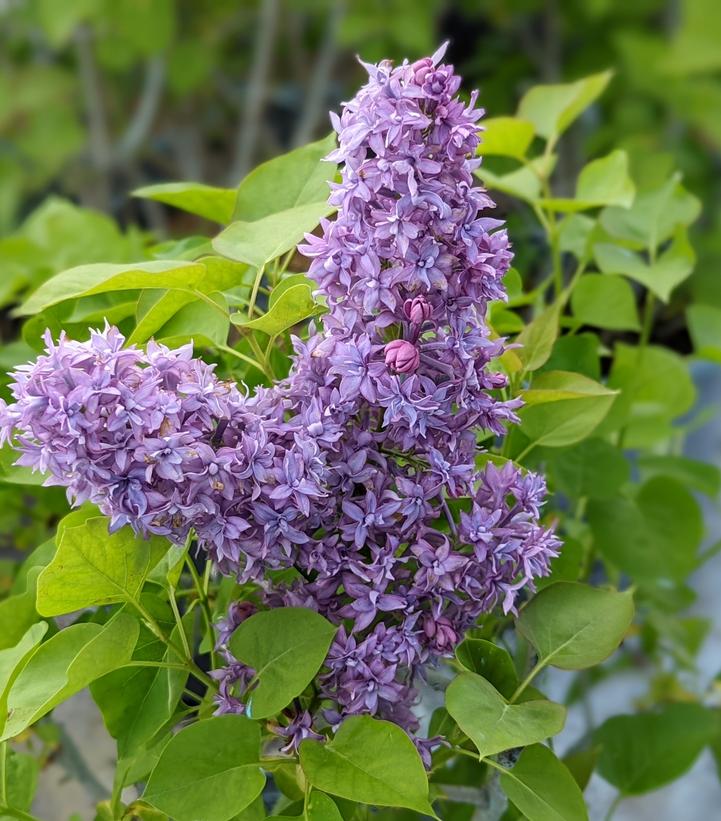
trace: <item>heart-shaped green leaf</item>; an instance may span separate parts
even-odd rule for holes
[[[547,700],[532,700],[517,704],[509,704],[487,679],[472,673],[463,673],[452,681],[446,692],[446,705],[449,712],[463,732],[474,742],[481,758],[512,748],[537,743],[563,730],[566,710],[562,706]]]
[[[313,740],[305,740],[300,746],[300,762],[307,780],[320,790],[354,801],[371,805],[401,807],[436,817],[428,801],[428,782],[425,769],[418,753],[410,738],[398,725],[366,716],[353,716],[345,720],[331,741],[324,743]]]

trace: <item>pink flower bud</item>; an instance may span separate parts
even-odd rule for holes
[[[432,313],[432,307],[424,296],[419,296],[412,299],[407,299],[404,303],[403,309],[405,314],[410,321],[415,324],[420,325],[429,319]]]
[[[410,373],[416,370],[420,361],[420,355],[418,349],[410,342],[406,340],[398,339],[392,341],[385,346],[385,362],[388,367],[399,373]]]
[[[427,75],[434,71],[434,65],[432,60],[430,57],[426,57],[419,60],[412,64],[411,68],[413,72],[414,80],[418,85],[422,85]]]

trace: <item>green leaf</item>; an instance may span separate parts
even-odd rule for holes
[[[262,719],[276,714],[306,688],[323,664],[337,628],[316,612],[305,608],[287,607],[256,613],[241,623],[230,639],[229,648],[233,655],[256,671],[254,679],[256,686],[250,692],[247,713],[255,719]]]
[[[305,806],[302,814],[298,816],[276,815],[271,816],[278,821],[343,821],[343,817],[334,801],[329,796],[324,793],[314,789],[310,793],[309,798]]]
[[[626,426],[625,445],[631,447],[645,446],[671,435],[671,421],[690,410],[695,401],[696,392],[685,362],[681,356],[674,351],[659,346],[647,345],[644,350],[618,342],[615,347],[614,359],[608,383],[610,387],[621,391],[607,417],[599,427],[599,433],[605,434]]]
[[[613,716],[595,731],[595,739],[602,745],[598,768],[601,775],[624,795],[636,795],[656,789],[678,778],[691,767],[705,746],[710,743],[719,731],[719,723],[715,713],[697,704],[677,703],[668,705],[655,712]]]
[[[681,229],[676,235],[671,245],[652,263],[647,263],[635,252],[623,247],[606,243],[599,243],[594,246],[594,257],[600,269],[606,274],[621,274],[641,283],[664,302],[668,302],[674,289],[690,275],[693,270],[696,258],[685,231]]]
[[[425,769],[416,748],[408,736],[398,725],[366,716],[353,716],[345,719],[335,736],[325,744],[311,739],[303,741],[300,747],[300,762],[307,780],[320,790],[357,802],[380,806],[402,807],[436,817],[428,801],[428,784]]]
[[[561,447],[573,444],[589,436],[607,414],[617,392],[580,374],[563,371],[550,371],[538,375],[534,380],[532,388],[524,392],[523,397],[526,404],[519,412],[521,423],[520,429],[533,445],[542,445],[548,447]]]
[[[322,159],[336,147],[336,134],[332,132],[323,139],[303,146],[260,165],[251,171],[241,182],[238,188],[233,219],[252,222],[274,214],[311,203],[319,203],[327,201],[330,192],[329,183],[335,176],[336,164]]]
[[[0,449],[0,482],[19,485],[39,486],[43,485],[46,477],[39,472],[27,467],[17,466],[14,464],[18,458],[18,452],[7,444]]]
[[[513,661],[507,651],[490,641],[474,638],[465,638],[456,649],[456,657],[459,663],[468,670],[481,676],[486,679],[506,698],[510,698],[518,685],[518,679]]]
[[[160,330],[177,312],[185,306],[191,304],[197,306],[199,302],[198,296],[190,291],[174,289],[165,291],[161,290],[147,290],[142,292],[137,304],[136,323],[132,332],[127,341],[129,345],[144,343]]]
[[[230,318],[233,323],[246,329],[257,330],[272,336],[276,336],[316,313],[319,307],[313,300],[311,287],[301,283],[288,288],[280,294],[269,308],[267,313],[248,322],[246,315],[238,313],[232,314]]]
[[[213,241],[213,247],[219,253],[233,260],[244,262],[259,268],[293,248],[302,240],[306,233],[311,232],[318,224],[323,217],[329,215],[334,209],[323,201],[302,204],[267,216],[252,222],[242,221],[234,222],[221,232]]]
[[[609,500],[591,500],[586,513],[593,533],[594,544],[612,564],[639,580],[672,579],[681,582],[697,566],[698,552],[703,533],[703,519],[698,503],[684,485],[674,479],[664,476],[657,476],[645,481],[634,500],[619,496]]]
[[[615,150],[605,157],[591,161],[582,169],[577,182],[575,198],[550,198],[541,200],[542,205],[555,211],[571,212],[613,205],[627,208],[632,204],[635,194],[635,187],[628,173],[628,157],[625,151]]]
[[[701,210],[700,201],[681,186],[679,174],[675,174],[660,187],[639,192],[630,208],[608,207],[601,212],[600,221],[605,231],[614,238],[634,245],[638,248],[655,250],[658,245],[674,235],[679,226],[686,227],[695,221]]]
[[[532,122],[538,135],[548,139],[554,139],[561,135],[568,127],[605,89],[612,75],[610,70],[578,80],[573,83],[537,86],[529,90],[520,101],[517,116]]]
[[[567,670],[582,669],[596,665],[610,656],[622,641],[632,621],[634,613],[633,597],[630,591],[621,592],[568,582],[559,582],[543,589],[522,609],[517,623],[518,631],[538,650],[538,666],[552,665]]]
[[[592,746],[590,747],[574,750],[566,754],[563,759],[563,763],[568,769],[581,790],[585,790],[596,767],[599,755],[599,746]]]
[[[721,67],[721,56],[718,49],[718,44],[721,38],[721,22],[717,14],[718,8],[714,0],[686,0],[679,9],[679,18],[673,28],[671,42],[663,46],[665,51],[662,68],[665,72],[683,75],[694,75],[718,71]]]
[[[540,745],[533,745],[524,750],[514,767],[505,771],[500,778],[501,787],[508,797],[529,821],[587,821],[588,815],[583,796],[573,777],[566,767],[547,747]]]
[[[188,677],[188,671],[150,666],[146,667],[135,666],[119,668],[90,684],[91,693],[101,712],[108,731],[118,742],[118,759],[129,759],[155,737],[173,715]],[[184,662],[181,657],[157,638],[145,627],[141,626],[140,636],[132,657],[133,662],[145,661],[178,664]],[[179,646],[180,640],[177,624],[171,631],[171,639]]]
[[[528,324],[515,340],[516,343],[522,346],[517,352],[526,372],[536,370],[546,363],[549,357],[558,334],[558,327],[561,304],[555,303]]]
[[[36,314],[57,303],[74,298],[113,291],[158,288],[192,287],[203,278],[206,269],[202,264],[184,261],[157,260],[146,262],[127,264],[97,264],[83,265],[63,271],[42,284],[14,313],[19,316]]]
[[[695,489],[714,499],[721,493],[721,469],[715,465],[682,456],[658,454],[643,454],[638,457],[638,464],[643,477],[648,478],[652,476],[665,476],[676,479],[690,489]]]
[[[607,499],[613,497],[619,489],[630,477],[630,464],[621,451],[604,440],[591,438],[567,448],[548,451],[552,474],[558,487],[569,497],[577,499],[584,497]]]
[[[132,192],[132,196],[148,199],[167,204],[185,212],[193,214],[223,225],[228,224],[233,218],[233,213],[236,195],[236,189],[220,188],[193,182],[170,182],[141,187]]]
[[[169,740],[151,774],[142,797],[147,802],[178,821],[227,821],[252,803],[261,792],[265,783],[265,777],[260,766],[260,726],[241,715],[223,715],[202,720],[187,726]]]
[[[477,153],[486,156],[493,155],[511,157],[521,160],[525,158],[526,152],[533,139],[534,129],[532,122],[512,117],[498,117],[483,120],[483,127],[482,140]]]
[[[559,248],[562,253],[572,253],[578,260],[587,260],[590,256],[590,241],[597,225],[597,221],[586,215],[578,213],[570,213],[562,219],[559,225]]]
[[[0,601],[0,650],[16,645],[28,628],[40,619],[36,607],[36,597],[37,579],[41,572],[40,566],[29,569],[25,582],[24,589]]]
[[[156,332],[155,337],[171,347],[176,347],[191,341],[198,345],[224,345],[227,340],[230,324],[230,317],[225,295],[219,292],[213,292],[207,295],[208,301],[197,299],[193,302],[183,306]]]
[[[6,649],[0,650],[0,731],[4,726],[7,715],[6,702],[8,693],[13,683],[36,648],[46,633],[49,625],[45,622],[39,622],[29,627],[18,642],[13,646]]]
[[[34,817],[26,814],[30,810],[37,787],[40,764],[39,758],[33,755],[10,749],[6,743],[0,747],[0,803],[9,809],[5,812],[0,811],[0,818],[4,821],[18,818],[28,821]]]
[[[700,304],[688,306],[686,313],[689,330],[693,342],[695,354],[701,357],[721,364],[721,308],[715,306]]]
[[[596,274],[586,274],[579,279],[571,293],[571,308],[576,319],[583,324],[590,325],[609,330],[640,330],[640,326],[634,293],[631,287],[624,279]]]
[[[138,621],[129,615],[120,613],[104,626],[92,623],[75,624],[62,630],[37,648],[12,685],[7,698],[8,718],[0,741],[14,737],[47,713],[60,703],[84,688],[92,681],[121,666],[129,660],[138,637]]]
[[[85,607],[136,600],[149,572],[167,551],[167,541],[159,536],[146,539],[135,535],[128,526],[114,533],[108,533],[108,518],[100,516],[87,519],[81,526],[65,528],[53,560],[42,572],[38,581],[38,608],[42,616],[53,616],[65,614]]]
[[[485,186],[491,189],[498,190],[532,204],[538,202],[541,191],[541,181],[539,177],[549,177],[555,165],[556,155],[542,155],[531,160],[521,168],[506,174],[496,174],[484,165],[475,172]]]
[[[462,731],[473,741],[481,758],[512,748],[537,743],[560,732],[564,727],[566,711],[564,707],[547,700],[532,700],[517,704],[509,704],[497,690],[483,677],[469,672],[461,674],[452,681],[446,690],[446,707]]]
[[[538,372],[541,373],[551,371],[574,371],[596,381],[600,380],[601,374],[600,354],[603,350],[600,339],[595,333],[586,331],[572,335],[568,334],[559,337],[554,344],[550,357]]]

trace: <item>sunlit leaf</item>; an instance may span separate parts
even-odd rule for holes
[[[353,716],[345,719],[335,736],[325,744],[311,739],[302,742],[300,749],[300,762],[307,780],[320,790],[361,803],[382,806],[404,807],[427,815],[436,816],[428,802],[428,783],[425,769],[418,753],[410,738],[398,725],[366,716]]]
[[[519,104],[518,116],[533,123],[537,134],[547,139],[552,139],[562,134],[575,119],[603,92],[612,76],[610,70],[589,76],[572,83],[534,86],[524,95]]]

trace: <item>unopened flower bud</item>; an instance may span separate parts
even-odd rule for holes
[[[403,309],[406,316],[413,324],[421,325],[431,317],[433,308],[424,296],[419,296],[412,299],[407,299],[404,303]]]
[[[429,57],[417,60],[412,66],[412,69],[415,82],[419,85],[422,85],[427,75],[433,72],[434,66],[432,59]]]
[[[411,373],[417,369],[420,361],[420,355],[417,347],[407,340],[398,339],[392,341],[385,346],[385,362],[388,367],[399,373]]]

